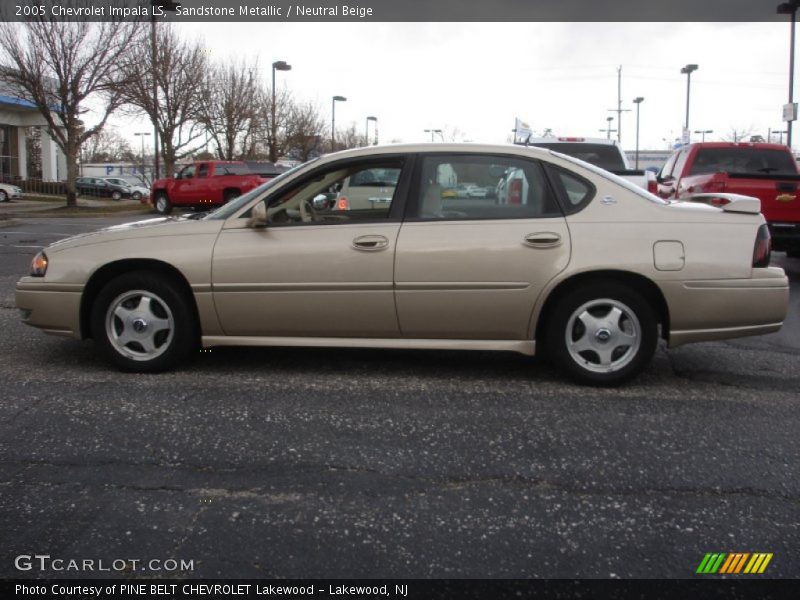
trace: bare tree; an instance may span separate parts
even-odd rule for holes
[[[728,134],[722,137],[723,141],[739,142],[753,135],[754,127],[750,125],[750,127],[738,129],[734,127],[731,128]]]
[[[88,162],[116,162],[120,161],[133,162],[138,161],[137,157],[128,141],[123,138],[116,129],[110,128],[106,128],[95,135],[83,146],[82,151],[83,159]]]
[[[336,134],[336,151],[354,148],[361,147],[366,145],[366,139],[364,135],[358,133],[355,122],[352,122],[349,126],[344,129],[337,129]]]
[[[207,62],[206,53],[199,42],[186,42],[180,39],[172,25],[159,23],[156,34],[155,69],[151,56],[152,48],[150,39],[145,36],[126,52],[122,66],[129,82],[122,92],[127,103],[146,113],[157,129],[166,176],[172,176],[177,161],[197,151],[195,142],[205,134],[200,122],[203,99],[204,79],[207,73]],[[157,90],[155,99],[153,81],[154,76]]]
[[[209,70],[201,92],[200,120],[216,147],[219,158],[223,160],[232,160],[237,157],[244,157],[251,153],[254,143],[256,120],[259,105],[264,105],[263,92],[253,77],[253,73],[257,66],[249,67],[244,63],[215,66]]]
[[[324,144],[323,137],[327,126],[318,107],[310,102],[299,103],[295,102],[292,106],[286,121],[285,134],[285,154],[294,159],[304,162],[322,153]]]
[[[65,155],[67,164],[66,201],[68,206],[75,206],[77,197],[75,181],[78,174],[78,159],[81,146],[101,130],[112,112],[119,107],[122,101],[119,91],[124,88],[126,75],[119,67],[123,57],[142,35],[142,29],[139,24],[127,22],[49,22],[47,17],[34,18],[22,23],[0,22],[0,49],[3,65],[0,69],[0,77],[14,93],[34,103],[47,123],[48,133]],[[83,120],[89,110],[86,105],[94,100],[92,115],[95,124],[88,128]],[[73,5],[89,3],[72,0]]]

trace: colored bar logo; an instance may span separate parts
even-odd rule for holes
[[[703,559],[696,570],[696,574],[762,574],[773,557],[773,553],[706,553]]]

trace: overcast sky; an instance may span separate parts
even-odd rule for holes
[[[257,23],[181,23],[176,25],[185,37],[201,39],[214,61],[258,60],[262,77],[269,83],[272,61],[285,60],[293,66],[291,72],[278,72],[278,87],[286,86],[299,98],[315,101],[329,120],[332,95],[347,96],[348,102],[336,104],[337,125],[355,123],[361,132],[367,115],[377,116],[381,142],[429,140],[424,128],[458,128],[466,140],[505,143],[518,116],[538,132],[550,127],[556,135],[605,137],[606,118],[617,114],[607,111],[617,107],[617,67],[622,66],[622,108],[635,109],[632,99],[641,95],[640,148],[665,149],[681,132],[685,117],[686,77],[679,72],[687,62],[700,65],[691,80],[690,130],[713,129],[712,140],[730,136],[733,129],[745,129],[766,137],[768,128],[783,129],[782,106],[788,99],[789,22],[765,23]],[[625,150],[634,148],[636,119],[634,110],[622,114],[622,143]],[[115,118],[112,123],[138,148],[132,131],[147,129],[147,121]]]

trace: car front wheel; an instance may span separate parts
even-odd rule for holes
[[[627,286],[615,283],[603,284],[597,283],[573,290],[560,300],[548,324],[546,337],[548,349],[557,366],[578,383],[594,385],[618,385],[634,377],[647,365],[655,350],[657,342],[657,319],[652,308],[639,293]]]
[[[133,192],[132,197],[133,200],[137,201],[141,201],[142,195],[140,192]]]
[[[155,195],[154,204],[156,211],[160,214],[165,215],[169,214],[172,210],[172,206],[167,196],[163,191]]]
[[[7,193],[3,190],[0,190],[0,202],[7,202],[9,201],[9,197]]]
[[[137,372],[158,372],[171,369],[182,360],[197,346],[197,330],[190,301],[180,289],[166,277],[155,273],[139,271],[122,275],[114,279],[103,288],[94,302],[91,315],[91,327],[94,340],[101,348],[105,356],[121,370]]]
[[[111,195],[111,199],[117,201],[121,200],[122,198],[122,193],[118,191],[113,191]]]

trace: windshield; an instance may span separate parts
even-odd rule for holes
[[[669,202],[651,193],[622,177],[589,163],[558,152],[550,151],[553,155],[580,166],[604,178],[613,182],[647,200],[654,203],[668,206]]]
[[[247,193],[233,200],[204,216],[203,220],[224,220],[230,217],[250,202],[283,181],[290,177],[300,169],[315,162],[318,159],[313,159],[305,163],[296,166],[259,186]]]

